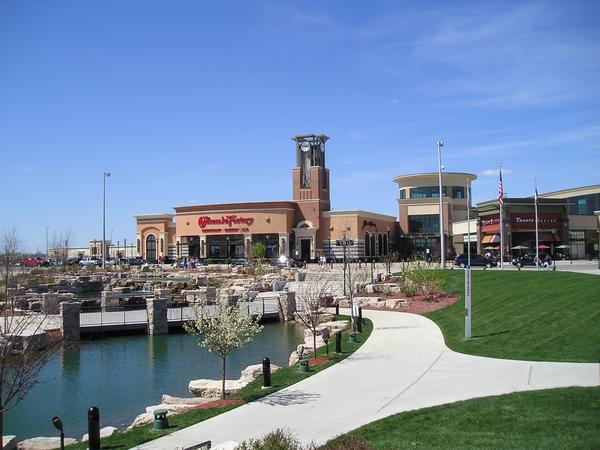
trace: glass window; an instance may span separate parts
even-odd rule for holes
[[[411,188],[410,193],[410,199],[427,198],[439,198],[439,186],[425,186],[419,187]],[[447,196],[447,191],[446,186],[443,186],[442,192],[444,197]]]
[[[439,215],[433,214],[435,215],[421,215],[409,216],[409,232],[413,233],[432,234],[439,233]]]
[[[600,194],[591,194],[591,195],[575,197],[569,199],[569,214],[574,215],[593,215],[595,211],[600,209]]]
[[[398,198],[402,199],[406,199],[407,197],[406,198],[406,193],[407,189],[401,189],[400,192],[400,197]]]
[[[146,259],[149,260],[155,260],[156,258],[156,237],[153,235],[148,235],[146,239]]]
[[[465,198],[465,188],[460,186],[453,186],[452,189],[452,198],[458,199],[462,199]]]

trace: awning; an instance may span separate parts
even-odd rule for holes
[[[495,235],[485,235],[482,239],[482,244],[497,243],[501,242],[500,241],[500,236],[497,234],[493,234]]]

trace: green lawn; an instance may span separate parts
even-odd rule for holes
[[[330,340],[329,351],[330,362],[311,368],[310,373],[299,373],[298,365],[282,368],[272,374],[272,389],[262,389],[262,376],[235,394],[226,398],[239,398],[245,403],[253,401],[298,382],[317,373],[346,358],[360,348],[372,332],[373,326],[371,320],[365,319],[365,325],[363,325],[363,332],[357,335],[357,343],[350,343],[347,329],[343,332],[342,341],[342,354],[335,354],[335,339]],[[127,449],[208,419],[239,406],[231,406],[225,408],[217,409],[192,411],[169,418],[170,429],[154,432],[149,425],[136,428],[129,432],[119,433],[109,438],[102,440],[102,449]],[[81,443],[68,446],[68,449],[84,450],[88,448],[87,443]],[[325,355],[326,349],[323,347],[318,349],[318,355]],[[348,316],[336,316],[341,320],[349,320]],[[313,357],[312,352],[308,357]]]
[[[450,307],[427,314],[442,330],[447,346],[456,351],[471,354],[498,358],[549,361],[599,362],[600,358],[600,276],[561,272],[538,272],[486,270],[472,272],[473,295],[472,339],[464,340],[464,318],[466,314],[464,307],[464,273],[461,269],[443,272],[445,280],[444,291],[461,294],[461,300]]]
[[[347,441],[353,437],[364,438],[369,448],[376,449],[432,448],[489,449],[545,449],[552,448],[585,449],[600,448],[600,388],[567,388],[512,394],[471,400],[398,414],[369,424],[335,439],[322,448],[348,448]]]

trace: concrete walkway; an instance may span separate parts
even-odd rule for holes
[[[395,413],[479,397],[531,390],[571,386],[600,386],[600,364],[513,361],[471,356],[453,352],[446,347],[440,330],[435,323],[422,316],[404,313],[369,311],[364,314],[373,321],[375,328],[369,340],[352,356],[330,368],[288,388],[257,401],[141,446],[136,448],[164,450],[185,448],[206,440],[212,440],[213,447],[227,441],[241,441],[262,436],[278,428],[290,428],[302,442],[321,444],[338,435]]]

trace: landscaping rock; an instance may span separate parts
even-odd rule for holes
[[[107,438],[118,432],[117,428],[109,426],[110,427],[105,427],[100,429],[100,438],[102,439]],[[81,441],[81,442],[85,442],[89,440],[89,437],[87,433],[82,436]]]
[[[22,441],[17,444],[17,450],[50,450],[60,448],[60,437],[37,437]],[[65,438],[64,441],[65,446],[75,444],[78,442],[76,439],[69,438]]]
[[[6,435],[8,436],[3,436],[3,449],[1,450],[16,450],[17,448],[16,436],[12,435]]]
[[[197,397],[212,398],[218,398],[221,396],[222,380],[202,379],[190,381],[188,389],[191,393]],[[262,364],[250,365],[242,371],[239,380],[225,380],[225,390],[226,394],[234,393],[238,391],[255,379],[262,375]],[[271,363],[271,371],[272,373],[279,369],[279,367]]]

